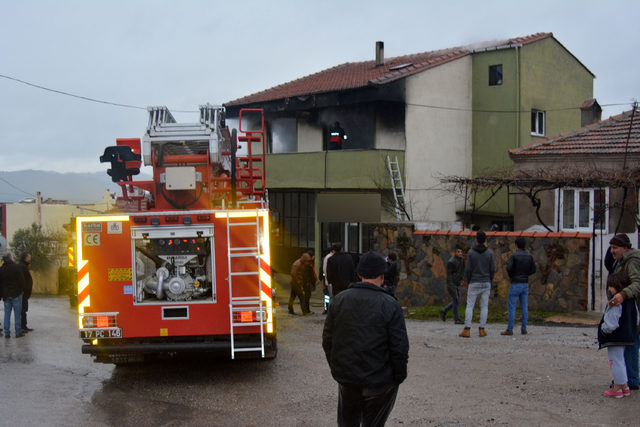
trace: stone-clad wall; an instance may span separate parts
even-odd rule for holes
[[[515,246],[515,238],[521,235],[527,239],[527,248],[532,254],[537,266],[537,273],[530,277],[529,309],[561,312],[587,310],[588,298],[588,276],[590,235],[585,233],[536,233],[514,232],[487,232],[487,245],[494,253],[497,267],[493,285],[497,287],[497,298],[494,289],[491,297],[492,305],[496,303],[506,306],[510,278],[506,272],[506,263]],[[376,224],[371,227],[371,249],[386,255],[390,252],[396,252],[399,258],[401,275],[396,295],[403,306],[443,305],[450,301],[446,289],[446,264],[454,250],[456,244],[460,244],[466,252],[475,244],[474,232],[422,231],[414,232],[412,224]]]

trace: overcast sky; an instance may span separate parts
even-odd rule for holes
[[[150,105],[167,105],[170,110],[195,110],[203,103],[220,104],[342,63],[374,59],[375,40],[385,41],[385,56],[389,57],[544,32],[549,32],[595,74],[594,94],[601,105],[616,104],[604,108],[603,118],[625,111],[640,97],[638,40],[640,33],[640,1],[547,0],[527,1],[487,0],[482,1],[426,0],[407,1],[347,0],[196,1],[192,0],[20,1],[0,0],[0,75],[89,98],[144,108]],[[98,158],[119,137],[142,137],[147,123],[147,110],[96,103],[59,94],[0,77],[0,171],[31,169],[82,172],[107,170]],[[196,121],[196,114],[174,114],[179,121]]]

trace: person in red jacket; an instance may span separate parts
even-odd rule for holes
[[[331,150],[341,150],[343,147],[343,143],[347,140],[347,136],[344,131],[340,126],[339,122],[336,121],[333,126],[330,130],[329,140],[329,144],[328,149]]]

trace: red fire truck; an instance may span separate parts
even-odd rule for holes
[[[169,356],[197,352],[222,352],[231,356],[274,358],[277,350],[274,298],[270,275],[269,214],[266,204],[264,120],[262,110],[245,109],[240,112],[237,132],[225,126],[224,108],[207,104],[200,107],[200,120],[196,123],[177,123],[167,107],[149,107],[149,122],[143,138],[117,139],[115,146],[107,147],[100,160],[112,165],[107,172],[123,191],[116,201],[118,213],[96,216],[79,216],[75,219],[77,284],[80,337],[83,341],[82,352],[94,356],[96,362],[121,364],[157,356]],[[134,180],[143,163],[153,169],[153,180]]]

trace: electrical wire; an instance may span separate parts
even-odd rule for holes
[[[9,80],[14,81],[26,85],[39,89],[56,93],[63,95],[80,99],[87,101],[109,105],[126,108],[146,110],[148,109],[145,107],[107,101],[75,94],[55,89],[50,88],[16,78],[2,74],[0,74],[0,77]],[[173,110],[175,112],[188,113],[199,112],[194,110]]]
[[[13,188],[21,192],[33,197],[36,197],[36,195],[30,193],[16,186],[10,182],[5,179],[0,177],[0,180],[4,182]]]
[[[0,74],[0,77],[39,89],[92,102],[100,103],[119,107],[137,109],[148,110],[144,107],[107,101],[88,97],[50,88],[9,76]],[[407,105],[441,110],[460,111],[486,113],[527,113],[532,110],[496,110],[474,109],[431,105],[425,104],[407,103]],[[544,111],[563,111],[579,109],[581,107],[565,107],[567,108],[549,109]],[[626,105],[629,103],[613,103],[609,104],[601,104],[601,107],[606,107]],[[199,112],[194,110],[171,110],[174,112],[189,113]]]

